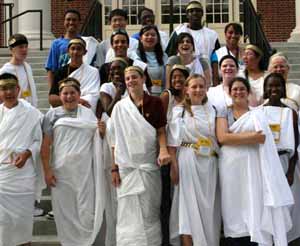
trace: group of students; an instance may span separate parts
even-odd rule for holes
[[[28,41],[24,35],[16,34],[9,38],[9,47],[13,58],[0,69],[0,203],[0,240],[2,246],[30,245],[32,234],[34,201],[39,200],[45,185],[51,186],[52,204],[59,241],[64,246],[88,246],[100,244],[121,246],[130,245],[185,245],[219,246],[222,228],[227,246],[268,245],[283,246],[300,237],[300,173],[297,148],[299,144],[298,117],[300,97],[300,87],[287,81],[289,69],[288,59],[280,52],[270,58],[268,69],[262,62],[263,52],[256,45],[247,45],[244,49],[238,46],[242,31],[240,24],[230,23],[225,28],[226,45],[220,48],[216,32],[202,25],[203,8],[200,2],[192,1],[185,7],[189,23],[180,24],[169,38],[154,25],[154,15],[151,9],[145,8],[140,11],[141,31],[130,38],[126,32],[127,13],[119,9],[112,10],[109,17],[113,31],[111,38],[98,44],[93,37],[81,37],[77,30],[81,15],[75,10],[66,11],[64,23],[66,34],[52,43],[46,65],[48,74],[50,110],[43,116],[36,108],[37,102],[35,86],[30,65],[25,62],[28,50]]]

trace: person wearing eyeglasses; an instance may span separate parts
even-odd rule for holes
[[[104,63],[111,62],[112,58],[116,56],[113,51],[110,38],[104,40],[97,46],[96,59],[96,60],[94,64],[96,67],[100,68]],[[114,32],[121,29],[125,31],[126,33],[126,27],[128,23],[128,16],[125,10],[121,9],[113,9],[109,14],[109,19],[111,28],[113,32]],[[128,54],[129,56],[132,52],[134,54],[138,46],[138,44],[137,40],[133,38],[129,38],[128,43]]]

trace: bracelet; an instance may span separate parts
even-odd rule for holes
[[[112,174],[114,172],[118,172],[119,170],[119,168],[117,167],[111,170]]]

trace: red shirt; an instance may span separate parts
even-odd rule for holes
[[[143,104],[137,108],[139,111],[150,124],[156,129],[163,127],[167,124],[166,114],[164,112],[163,105],[161,100],[160,97],[153,96],[149,95],[146,93],[144,93]]]

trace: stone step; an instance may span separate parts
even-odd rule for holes
[[[50,220],[48,219],[44,216],[40,217],[36,217],[34,218],[33,233],[34,236],[43,235],[57,235],[56,225],[54,220]]]
[[[38,99],[38,109],[43,113],[47,112],[49,110],[50,106],[50,103],[49,105],[48,99]]]
[[[31,56],[37,54],[44,54],[42,55],[47,56],[49,52],[49,49],[43,49],[42,51],[38,49],[31,49],[30,46],[28,52],[29,56]],[[10,54],[9,49],[10,48],[0,48],[0,55],[8,55]]]
[[[45,76],[45,77],[47,76],[47,72],[41,64],[41,67],[32,69],[33,75],[34,76]]]
[[[300,71],[300,64],[290,64],[290,72],[299,71]]]
[[[286,52],[283,53],[288,57],[288,59],[294,58],[298,58],[299,57],[300,59],[300,46],[299,49],[295,50],[297,49],[292,49]]]
[[[38,100],[39,99],[47,99],[48,101],[48,91],[37,91]]]
[[[289,63],[292,64],[300,64],[300,57],[295,58],[293,57],[289,59]]]
[[[33,57],[28,57],[26,60],[29,64],[34,63],[45,63],[46,59],[46,57],[42,56],[35,56]],[[2,64],[6,63],[9,59],[9,57],[0,57],[0,64]]]
[[[52,210],[52,207],[51,196],[42,196],[40,201],[38,205],[37,206],[42,209],[43,209],[45,214]]]
[[[59,246],[61,245],[58,240],[57,236],[52,236],[46,235],[48,236],[34,236],[31,244],[33,246]]]
[[[294,83],[300,86],[300,78],[296,79],[288,79],[289,84],[290,83]]]
[[[47,78],[46,76],[34,76],[35,83],[40,83],[47,84],[48,83]]]
[[[45,61],[37,63],[30,63],[30,64],[33,70],[34,69],[44,69],[45,73],[46,72],[45,65]]]
[[[49,84],[42,82],[44,83],[39,82],[41,83],[35,83],[36,87],[37,90],[40,91],[48,91],[49,90],[48,85]]]
[[[269,44],[273,47],[300,47],[300,43],[290,42],[272,42]]]
[[[290,72],[288,76],[288,79],[296,79],[300,80],[300,71],[296,71],[298,72]]]

